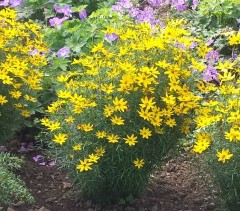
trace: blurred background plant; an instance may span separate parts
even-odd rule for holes
[[[0,19],[2,26],[0,30],[0,62],[0,110],[0,123],[1,127],[0,134],[0,143],[10,140],[14,136],[15,132],[21,129],[25,125],[31,126],[33,125],[31,117],[36,112],[42,112],[40,107],[41,105],[38,101],[39,92],[42,88],[41,85],[41,81],[44,75],[40,69],[47,64],[45,54],[48,51],[42,41],[42,36],[39,32],[40,26],[31,21],[23,23],[17,22],[17,13],[12,9],[2,9],[0,12]]]
[[[12,205],[20,201],[28,202],[29,203],[33,203],[34,201],[33,197],[31,196],[24,183],[22,180],[15,176],[14,172],[19,169],[22,165],[23,164],[23,160],[17,157],[10,154],[11,153],[0,152],[0,205],[3,206],[7,206]]]

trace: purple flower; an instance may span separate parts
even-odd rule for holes
[[[57,13],[63,13],[65,16],[70,17],[71,17],[73,12],[70,6],[68,5],[64,5],[66,6],[61,7],[56,4],[55,3],[54,8]]]
[[[0,1],[0,6],[8,6],[9,4],[9,0],[5,0],[1,2]]]
[[[175,8],[180,11],[183,11],[187,9],[186,4],[185,6],[186,0],[172,0],[172,3]]]
[[[106,35],[105,33],[105,38],[108,42],[112,42],[118,38],[118,35],[115,33],[107,33]]]
[[[192,9],[192,10],[196,10],[197,6],[198,6],[199,0],[193,0],[192,4],[193,2]]]
[[[205,59],[209,62],[211,63],[212,62],[218,61],[219,59],[219,55],[217,51],[213,50],[209,52],[206,54],[206,55]]]
[[[63,57],[64,58],[68,57],[70,53],[70,49],[66,47],[62,47],[64,48],[59,49],[57,53],[58,57]]]
[[[210,66],[209,65],[206,69],[206,70],[203,71],[203,80],[207,82],[209,82],[213,80],[219,81],[218,77],[218,73],[214,67]]]
[[[121,13],[123,9],[121,5],[118,3],[116,3],[116,4],[112,6],[112,10],[115,12],[117,12]]]
[[[81,20],[85,20],[83,19],[87,18],[87,13],[85,9],[84,9],[80,12],[79,13],[79,17]]]
[[[137,16],[141,11],[139,8],[133,8],[129,11],[129,15],[133,18]]]
[[[190,49],[193,49],[198,45],[197,42],[193,41],[190,47]]]
[[[155,22],[154,10],[150,7],[145,7],[143,11],[140,11],[140,12],[136,17],[139,22],[147,22],[151,24],[154,24]]]
[[[209,46],[215,41],[213,39],[209,39],[206,44]]]
[[[238,55],[239,54],[232,54],[232,59],[235,60],[237,59]]]
[[[127,9],[129,9],[133,7],[133,4],[128,0],[120,0],[119,4],[124,8]]]
[[[50,26],[55,27],[55,26],[60,27],[64,21],[68,19],[68,17],[61,18],[55,17],[50,19],[49,18],[49,22]]]
[[[10,4],[14,7],[16,7],[20,5],[22,1],[23,0],[10,0]]]
[[[149,4],[154,7],[158,7],[159,6],[163,3],[162,0],[147,0],[148,4]]]

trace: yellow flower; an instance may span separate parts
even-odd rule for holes
[[[118,135],[110,134],[112,135],[108,135],[107,138],[108,142],[111,143],[117,143],[119,139],[119,136]]]
[[[29,111],[25,109],[26,110],[22,110],[21,113],[22,116],[27,118],[31,116]]]
[[[111,121],[113,125],[124,125],[124,119],[121,118],[123,117],[119,117],[115,116],[111,118]]]
[[[104,110],[104,115],[105,117],[109,117],[113,114],[115,109],[114,108],[113,106],[109,105],[105,105]]]
[[[222,149],[221,153],[219,150],[217,153],[218,161],[224,163],[228,160],[234,155],[230,153],[229,149]]]
[[[133,134],[130,136],[127,135],[127,138],[124,138],[126,144],[128,144],[130,146],[134,146],[138,141],[137,140],[137,136],[136,136]]]
[[[45,117],[40,120],[41,124],[47,127],[51,124],[51,121]]]
[[[229,39],[229,45],[236,45],[240,44],[240,32],[236,33],[238,34],[232,34]]]
[[[193,152],[201,154],[204,151],[208,149],[211,143],[212,138],[210,134],[206,133],[198,133],[196,136],[197,141],[195,143],[192,150]]]
[[[96,161],[98,161],[100,157],[96,155],[94,155],[93,153],[88,156],[89,158],[88,157],[88,162],[93,163],[91,162],[96,163],[98,162]]]
[[[18,99],[21,97],[22,93],[21,92],[16,90],[17,91],[10,91],[9,93],[13,98]]]
[[[144,120],[148,120],[148,121],[153,117],[153,113],[148,110],[150,109],[145,109],[145,110],[142,108],[140,108],[140,111],[138,111],[139,116],[143,118]]]
[[[71,92],[64,90],[65,91],[61,90],[60,91],[59,90],[57,94],[59,98],[63,98],[66,99],[71,97]]]
[[[124,112],[124,110],[127,110],[127,101],[124,100],[124,98],[118,99],[118,97],[115,97],[115,99],[113,101],[114,106],[115,110]]]
[[[82,149],[82,145],[81,144],[77,144],[73,146],[73,150],[75,151],[78,151]]]
[[[176,121],[174,120],[176,119],[169,118],[169,120],[168,118],[166,122],[165,120],[165,124],[172,128],[173,127],[177,125]]]
[[[168,93],[166,93],[166,97],[162,97],[162,99],[168,106],[168,104],[171,105],[175,105],[176,101],[176,97],[175,97],[172,95],[168,95]]]
[[[98,139],[103,138],[105,138],[107,135],[108,134],[104,131],[97,131],[96,134],[95,134]]]
[[[61,145],[66,142],[67,138],[68,138],[67,134],[62,133],[58,133],[60,134],[54,135],[54,137],[53,142],[57,143]]]
[[[101,89],[102,91],[107,93],[108,94],[112,93],[114,90],[115,86],[111,83],[109,84],[103,84],[101,85]]]
[[[105,151],[106,150],[102,147],[98,147],[94,150],[96,154],[96,155],[100,157],[104,155]]]
[[[144,163],[145,165],[144,159],[138,159],[137,157],[137,159],[133,161],[133,163],[135,166],[136,167],[139,169],[143,167]]]
[[[240,141],[240,131],[239,126],[237,129],[233,128],[231,128],[229,132],[225,132],[225,138],[231,142],[234,141]]]
[[[51,132],[55,130],[60,129],[61,124],[59,123],[61,122],[49,122],[49,124],[47,126],[48,128]]]
[[[93,125],[89,123],[87,124],[82,124],[82,129],[86,132],[92,131],[93,129]]]
[[[142,104],[139,104],[141,108],[145,108],[148,109],[152,108],[155,104],[157,102],[152,101],[154,100],[154,97],[148,98],[146,95],[143,99],[142,97],[141,100]]]
[[[147,140],[151,135],[152,137],[152,133],[150,129],[148,128],[142,127],[144,128],[140,129],[140,136],[141,134],[142,138],[146,138]]]
[[[85,160],[80,160],[80,165],[79,163],[76,167],[77,170],[80,170],[80,172],[87,171],[91,170],[92,169],[91,166],[92,165],[94,164],[88,161],[90,160],[86,159],[83,159]]]
[[[0,95],[0,104],[2,105],[8,102],[8,99],[7,101],[6,96]]]
[[[70,116],[64,120],[68,123],[73,123],[75,119],[76,118],[74,118],[71,116]]]

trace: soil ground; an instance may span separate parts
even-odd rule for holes
[[[106,211],[164,211],[224,211],[223,207],[217,202],[219,192],[212,184],[209,174],[206,173],[201,166],[201,162],[199,162],[193,157],[185,152],[168,160],[161,170],[154,173],[151,177],[150,184],[144,193],[130,205],[113,205],[103,207],[93,203],[89,200],[79,199],[76,198],[77,192],[72,186],[72,184],[70,180],[63,170],[60,170],[55,167],[51,167],[41,166],[33,161],[32,157],[40,153],[35,152],[25,153],[25,158],[26,162],[19,173],[21,178],[26,182],[27,186],[35,199],[35,203],[32,205],[28,205],[21,202],[18,203],[14,206],[8,207],[8,211],[93,211],[101,210]]]

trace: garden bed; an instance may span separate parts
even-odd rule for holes
[[[20,172],[21,178],[26,182],[27,186],[35,199],[35,203],[32,205],[23,204],[20,202],[15,206],[10,207],[16,211],[44,211],[53,210],[66,211],[64,210],[74,211],[89,210],[87,211],[100,210],[125,210],[129,211],[137,210],[141,211],[145,210],[156,211],[192,211],[204,210],[202,211],[224,210],[216,200],[218,196],[218,192],[211,182],[210,175],[205,172],[201,166],[201,164],[192,157],[184,153],[171,159],[164,165],[163,169],[153,174],[148,189],[136,200],[131,202],[130,205],[113,205],[103,207],[95,204],[89,200],[84,200],[83,198],[77,199],[76,196],[77,191],[72,188],[72,185],[70,180],[63,170],[62,171],[54,167],[41,166],[34,162],[32,157],[36,155],[36,152],[33,152],[26,154],[25,161],[26,161]]]

